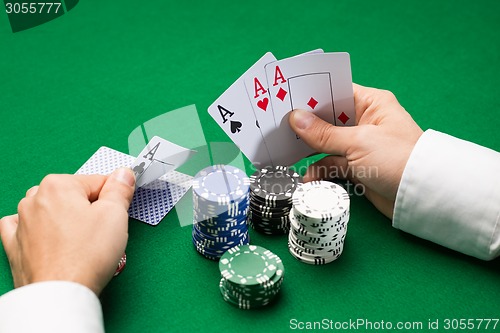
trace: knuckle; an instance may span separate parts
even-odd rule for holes
[[[57,186],[59,182],[59,178],[58,175],[53,174],[49,174],[43,178],[40,184],[40,186],[42,186],[46,188],[49,187],[49,188]]]
[[[29,200],[29,198],[24,197],[26,198],[21,199],[19,203],[18,202],[17,210],[19,214],[24,214],[29,208],[31,200]]]
[[[381,96],[382,96],[384,100],[391,101],[397,100],[394,94],[394,93],[388,90],[381,90]]]
[[[65,180],[65,175],[52,174],[48,174],[50,175],[45,176],[41,182],[39,187],[50,193],[55,193],[58,191],[65,191],[68,186],[68,182],[66,181]]]

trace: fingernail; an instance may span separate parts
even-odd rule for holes
[[[302,110],[298,109],[293,112],[293,120],[295,124],[296,127],[302,130],[306,129],[313,123],[314,119],[314,115],[309,112]]]
[[[119,168],[112,173],[110,177],[129,186],[134,187],[135,185],[135,177],[131,169],[127,168]]]

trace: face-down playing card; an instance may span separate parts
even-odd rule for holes
[[[311,54],[298,57],[293,57],[265,65],[270,98],[277,128],[270,137],[268,143],[269,150],[274,162],[283,165],[291,165],[314,152],[311,148],[306,145],[290,128],[288,122],[288,112],[294,109],[302,109],[314,113],[326,121],[338,126],[347,126],[354,125],[355,117],[351,74],[349,57],[348,53],[327,53],[323,54]]]
[[[157,225],[175,205],[190,188],[192,177],[176,171],[170,171],[165,175],[142,187],[136,189],[129,211],[129,216],[133,218],[151,225]],[[111,173],[116,169],[122,167],[130,167],[134,161],[134,157],[114,150],[106,147],[100,147],[90,158],[75,174],[96,174],[107,175]]]

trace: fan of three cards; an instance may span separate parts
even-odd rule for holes
[[[268,52],[251,67],[239,78],[208,108],[208,112],[245,155],[256,167],[275,166],[289,166],[315,152],[291,130],[288,121],[289,111],[296,109],[302,109],[313,113],[328,122],[337,126],[355,126],[355,114],[351,71],[349,54],[344,52],[334,53],[325,53],[320,49],[281,60],[277,60],[272,53]]]

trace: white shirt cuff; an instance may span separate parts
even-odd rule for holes
[[[56,333],[63,332],[94,333],[104,332],[102,312],[101,305],[98,298],[90,289],[74,282],[60,281],[50,281],[31,284],[11,291],[0,297],[0,332],[14,332],[18,333],[31,332],[47,332]]]
[[[415,146],[405,168],[396,198],[393,221],[393,226],[404,231],[447,247],[484,260],[490,260],[500,255],[500,154],[490,149],[432,130],[427,130],[421,137]]]

